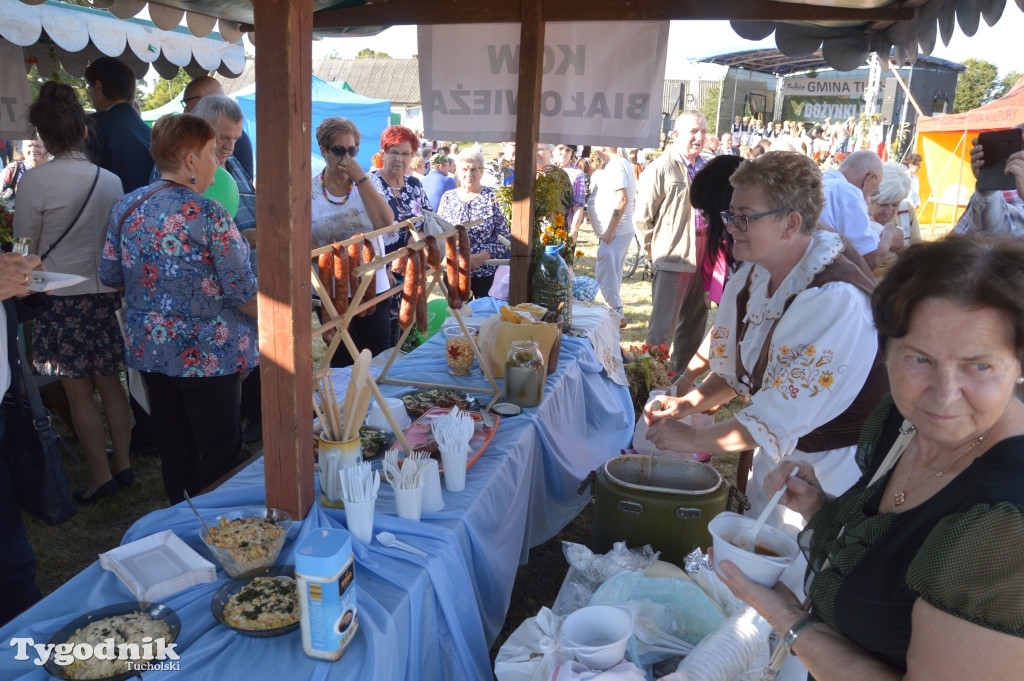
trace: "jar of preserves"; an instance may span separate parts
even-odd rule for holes
[[[509,401],[523,408],[535,407],[541,403],[546,374],[545,360],[535,340],[518,340],[511,342],[505,364],[506,397]]]

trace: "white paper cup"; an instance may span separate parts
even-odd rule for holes
[[[445,485],[448,492],[459,492],[465,489],[468,448],[457,450],[448,450],[441,448],[441,457],[444,468]]]
[[[356,540],[368,545],[373,539],[373,522],[375,509],[376,497],[369,500],[356,502],[349,501],[345,502],[346,525],[349,532]]]
[[[403,401],[399,398],[385,398],[385,401],[395,420],[399,428],[403,430],[411,425],[411,420],[406,409]],[[366,425],[378,428],[382,430],[388,431],[392,430],[391,424],[389,424],[379,403],[375,400],[371,405],[369,414],[366,420]]]
[[[428,513],[435,513],[441,511],[444,507],[444,502],[441,487],[438,463],[435,459],[431,459],[425,462],[424,482],[425,480],[424,489],[422,511]]]
[[[423,502],[424,485],[421,485],[414,489],[407,489],[393,488],[395,498],[396,510],[399,517],[416,521],[420,521]]]
[[[760,550],[767,549],[774,553],[773,557],[745,550],[732,543],[734,539],[752,527],[757,519],[730,512],[722,512],[709,522],[708,528],[713,540],[715,569],[718,574],[721,562],[727,560],[734,563],[741,572],[750,580],[770,588],[774,586],[784,571],[799,554],[799,547],[796,541],[780,529],[766,525],[761,529],[756,539],[756,544]]]

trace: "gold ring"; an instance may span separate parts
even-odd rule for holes
[[[26,273],[24,276],[25,277],[23,283],[24,285],[28,285],[30,283],[31,279],[30,275]]]

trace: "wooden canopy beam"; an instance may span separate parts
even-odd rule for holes
[[[533,242],[534,191],[536,176],[536,146],[539,135],[542,76],[545,30],[542,0],[523,0],[522,14],[519,19],[521,26],[516,137],[515,178],[513,189],[512,220],[511,228],[512,244],[510,264],[509,303],[515,305],[526,301],[529,289],[529,267]]]
[[[256,60],[256,82],[267,85],[256,90],[257,138],[274,142],[257,146],[257,163],[265,172],[256,204],[259,276],[259,319],[266,504],[283,509],[297,519],[304,518],[314,500],[311,397],[312,387],[310,259],[311,247],[311,174],[310,159],[311,137],[312,0],[253,0],[254,18],[260,46]]]
[[[632,3],[619,0],[594,0],[587,2],[583,13],[578,3],[561,0],[549,0],[542,6],[542,21],[730,20],[743,21],[877,22],[907,21],[914,17],[914,9],[894,6],[874,8],[854,8],[786,2],[746,0],[646,0]],[[388,26],[398,24],[432,25],[451,24],[520,22],[529,0],[502,3],[491,0],[439,0],[432,2],[421,0],[391,0],[352,7],[323,10],[314,14],[313,29],[328,29],[338,27]]]

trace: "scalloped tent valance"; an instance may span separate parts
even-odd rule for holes
[[[990,26],[995,24],[1001,16],[1007,0],[929,0],[918,7],[913,19],[882,26],[858,23],[824,25],[811,23],[735,21],[730,23],[739,36],[751,40],[761,40],[774,33],[777,47],[785,55],[796,58],[811,55],[820,49],[824,60],[834,69],[843,71],[850,70],[866,64],[870,53],[893,54],[894,64],[915,63],[919,55],[930,56],[938,36],[947,46],[957,23],[965,36],[974,36],[982,19]],[[864,8],[878,8],[910,3],[897,3],[890,0],[862,0],[852,5]],[[805,0],[805,4],[825,5],[833,2],[814,0]],[[1024,0],[1015,0],[1018,7],[1024,11]]]
[[[198,37],[174,24],[171,30],[165,30],[147,21],[134,19],[125,21],[92,9],[51,2],[30,2],[14,0],[0,0],[0,12],[5,18],[0,24],[0,36],[13,44],[24,47],[27,58],[37,63],[40,73],[48,73],[54,70],[54,57],[71,74],[81,76],[91,60],[104,55],[120,57],[142,78],[151,66],[164,78],[173,78],[182,66],[193,78],[213,70],[227,77],[236,77],[245,67],[244,47],[235,38],[234,44],[207,30],[208,38]]]
[[[836,70],[849,70],[865,64],[870,53],[888,54],[894,52],[895,64],[913,63],[919,54],[930,56],[938,37],[947,45],[957,23],[966,36],[973,36],[983,18],[989,26],[997,22],[1008,0],[848,0],[837,4],[835,0],[790,0],[786,5],[871,10],[902,7],[914,10],[913,17],[905,21],[732,21],[733,28],[743,39],[760,40],[774,34],[776,43],[782,53],[795,57],[806,56],[820,49],[826,62]],[[253,16],[251,1],[242,0],[92,0],[93,7],[105,9],[118,18],[132,18],[148,5],[151,18],[157,27],[167,30],[174,29],[184,20],[193,34],[204,38],[216,24],[224,40],[233,43],[243,35],[243,26],[251,27]],[[357,9],[365,0],[313,0],[314,14],[329,9],[339,26],[330,28],[321,23],[314,33],[326,36],[375,34],[386,26],[344,25],[345,8]],[[684,2],[677,7],[658,1],[663,18],[729,18],[731,3],[725,3],[719,11],[704,5],[697,10],[687,10]],[[439,5],[420,8],[417,18],[406,17],[408,4],[398,1],[388,19],[393,24],[427,23],[435,16],[450,15],[452,9]],[[779,1],[749,0],[743,11],[746,17],[769,16],[778,11]],[[518,11],[511,2],[504,10],[509,16],[503,20],[515,21]],[[547,0],[546,7],[569,5],[571,0]],[[624,2],[623,17],[642,9]],[[37,5],[46,0],[19,0],[24,4]],[[1018,7],[1024,11],[1024,0],[1015,0]],[[255,36],[250,32],[250,40],[255,44]]]

